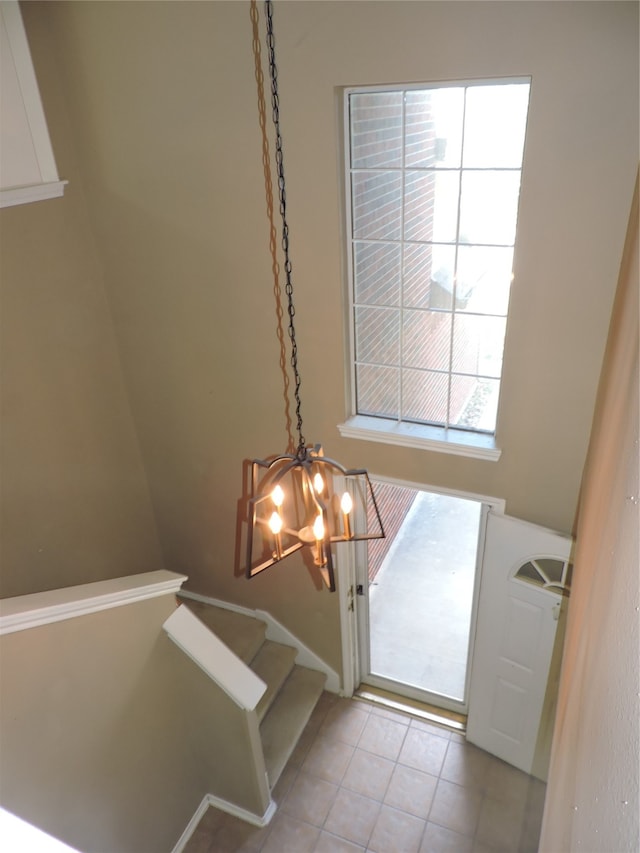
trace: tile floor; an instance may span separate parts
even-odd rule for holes
[[[520,853],[536,852],[546,785],[465,742],[463,736],[422,720],[358,700],[346,700],[324,692],[273,793],[278,808],[269,826],[259,829],[210,807],[187,844],[183,853],[233,853],[239,851],[263,851],[269,853],[358,853]]]

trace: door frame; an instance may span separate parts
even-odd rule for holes
[[[337,591],[339,599],[343,673],[342,694],[351,697],[363,679],[363,664],[368,661],[369,626],[368,621],[368,596],[356,596],[356,589],[360,576],[366,576],[367,542],[357,542],[337,545],[337,558],[340,568],[337,573]],[[465,683],[465,694],[463,703],[437,699],[441,707],[458,712],[466,713],[471,672],[473,661],[476,622],[481,580],[482,558],[487,517],[490,510],[498,514],[505,514],[506,503],[504,499],[456,489],[452,489],[395,478],[370,474],[374,489],[376,482],[389,484],[414,490],[475,501],[482,504],[471,618],[468,662]],[[408,696],[415,691],[407,690]],[[421,694],[412,698],[423,698]]]

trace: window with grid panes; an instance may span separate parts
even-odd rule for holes
[[[512,267],[530,82],[511,80],[387,89],[359,89],[346,92],[352,347],[352,389],[355,414],[397,423],[435,427],[455,435],[495,432]]]

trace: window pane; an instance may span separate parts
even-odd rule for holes
[[[366,365],[358,365],[356,369],[356,379],[357,409],[360,414],[399,418],[399,402],[400,372],[398,368],[391,368]]]
[[[456,309],[480,313],[506,315],[507,311],[512,273],[513,248],[505,248],[469,246],[460,246],[458,250],[456,297]]]
[[[492,432],[495,428],[512,270],[530,84],[518,81],[475,83],[426,84],[419,88],[356,92],[349,94],[349,153],[353,290],[354,374],[358,412],[416,422]]]
[[[520,172],[486,171],[462,171],[462,181],[459,240],[462,243],[513,245],[515,238],[516,221],[520,182]]]
[[[543,586],[543,580],[539,572],[532,562],[529,561],[521,566],[514,577],[534,582],[537,586]]]
[[[467,90],[465,122],[463,165],[465,168],[474,167],[483,167],[520,168],[522,162],[529,94],[529,84],[494,85],[493,86],[471,87]]]
[[[399,365],[400,347],[400,311],[395,309],[360,307],[356,309],[356,361],[361,362],[368,362],[378,364]]]
[[[448,376],[447,374],[407,369],[402,371],[402,411],[401,416],[403,419],[442,425],[446,423],[447,414]]]
[[[400,306],[400,248],[399,244],[375,243],[365,243],[355,242],[354,249],[355,298],[356,303],[393,305]]]
[[[460,166],[461,159],[464,95],[464,88],[446,88],[409,91],[406,95],[406,132],[405,165],[409,167],[427,167],[436,168]]]
[[[435,244],[414,244],[405,246],[403,273],[403,302],[404,306],[451,310],[455,261],[455,246]]]
[[[418,172],[412,171],[406,173],[405,184],[405,240],[412,240],[446,242],[454,242],[456,234],[458,197],[459,191],[459,174],[455,172],[438,172],[434,171]]]
[[[499,377],[501,372],[506,319],[502,318],[456,314],[454,322],[452,369],[457,372]]]
[[[350,96],[351,152],[352,168],[369,168],[400,167],[402,163],[402,92],[385,92],[384,93],[354,94]]]
[[[550,582],[558,585],[562,585],[563,576],[563,572],[565,564],[563,561],[551,558],[540,558],[535,561],[540,567]]]
[[[403,366],[437,370],[449,370],[450,348],[452,315],[447,313],[421,310],[408,310],[403,313]]]
[[[401,206],[402,180],[399,173],[358,172],[353,174],[352,182],[353,190],[353,229],[355,238],[386,239],[399,240],[401,232]]]
[[[499,379],[476,379],[472,377],[458,376],[454,374],[451,381],[451,404],[450,421],[452,426],[491,432],[495,431],[499,390]]]

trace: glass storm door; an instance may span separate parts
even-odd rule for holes
[[[375,483],[376,497],[385,521],[388,539],[369,544],[368,560],[358,580],[360,637],[361,682],[458,712],[465,712],[468,681],[468,663],[475,612],[478,542],[483,526],[483,504],[477,500],[413,489],[395,484]]]

